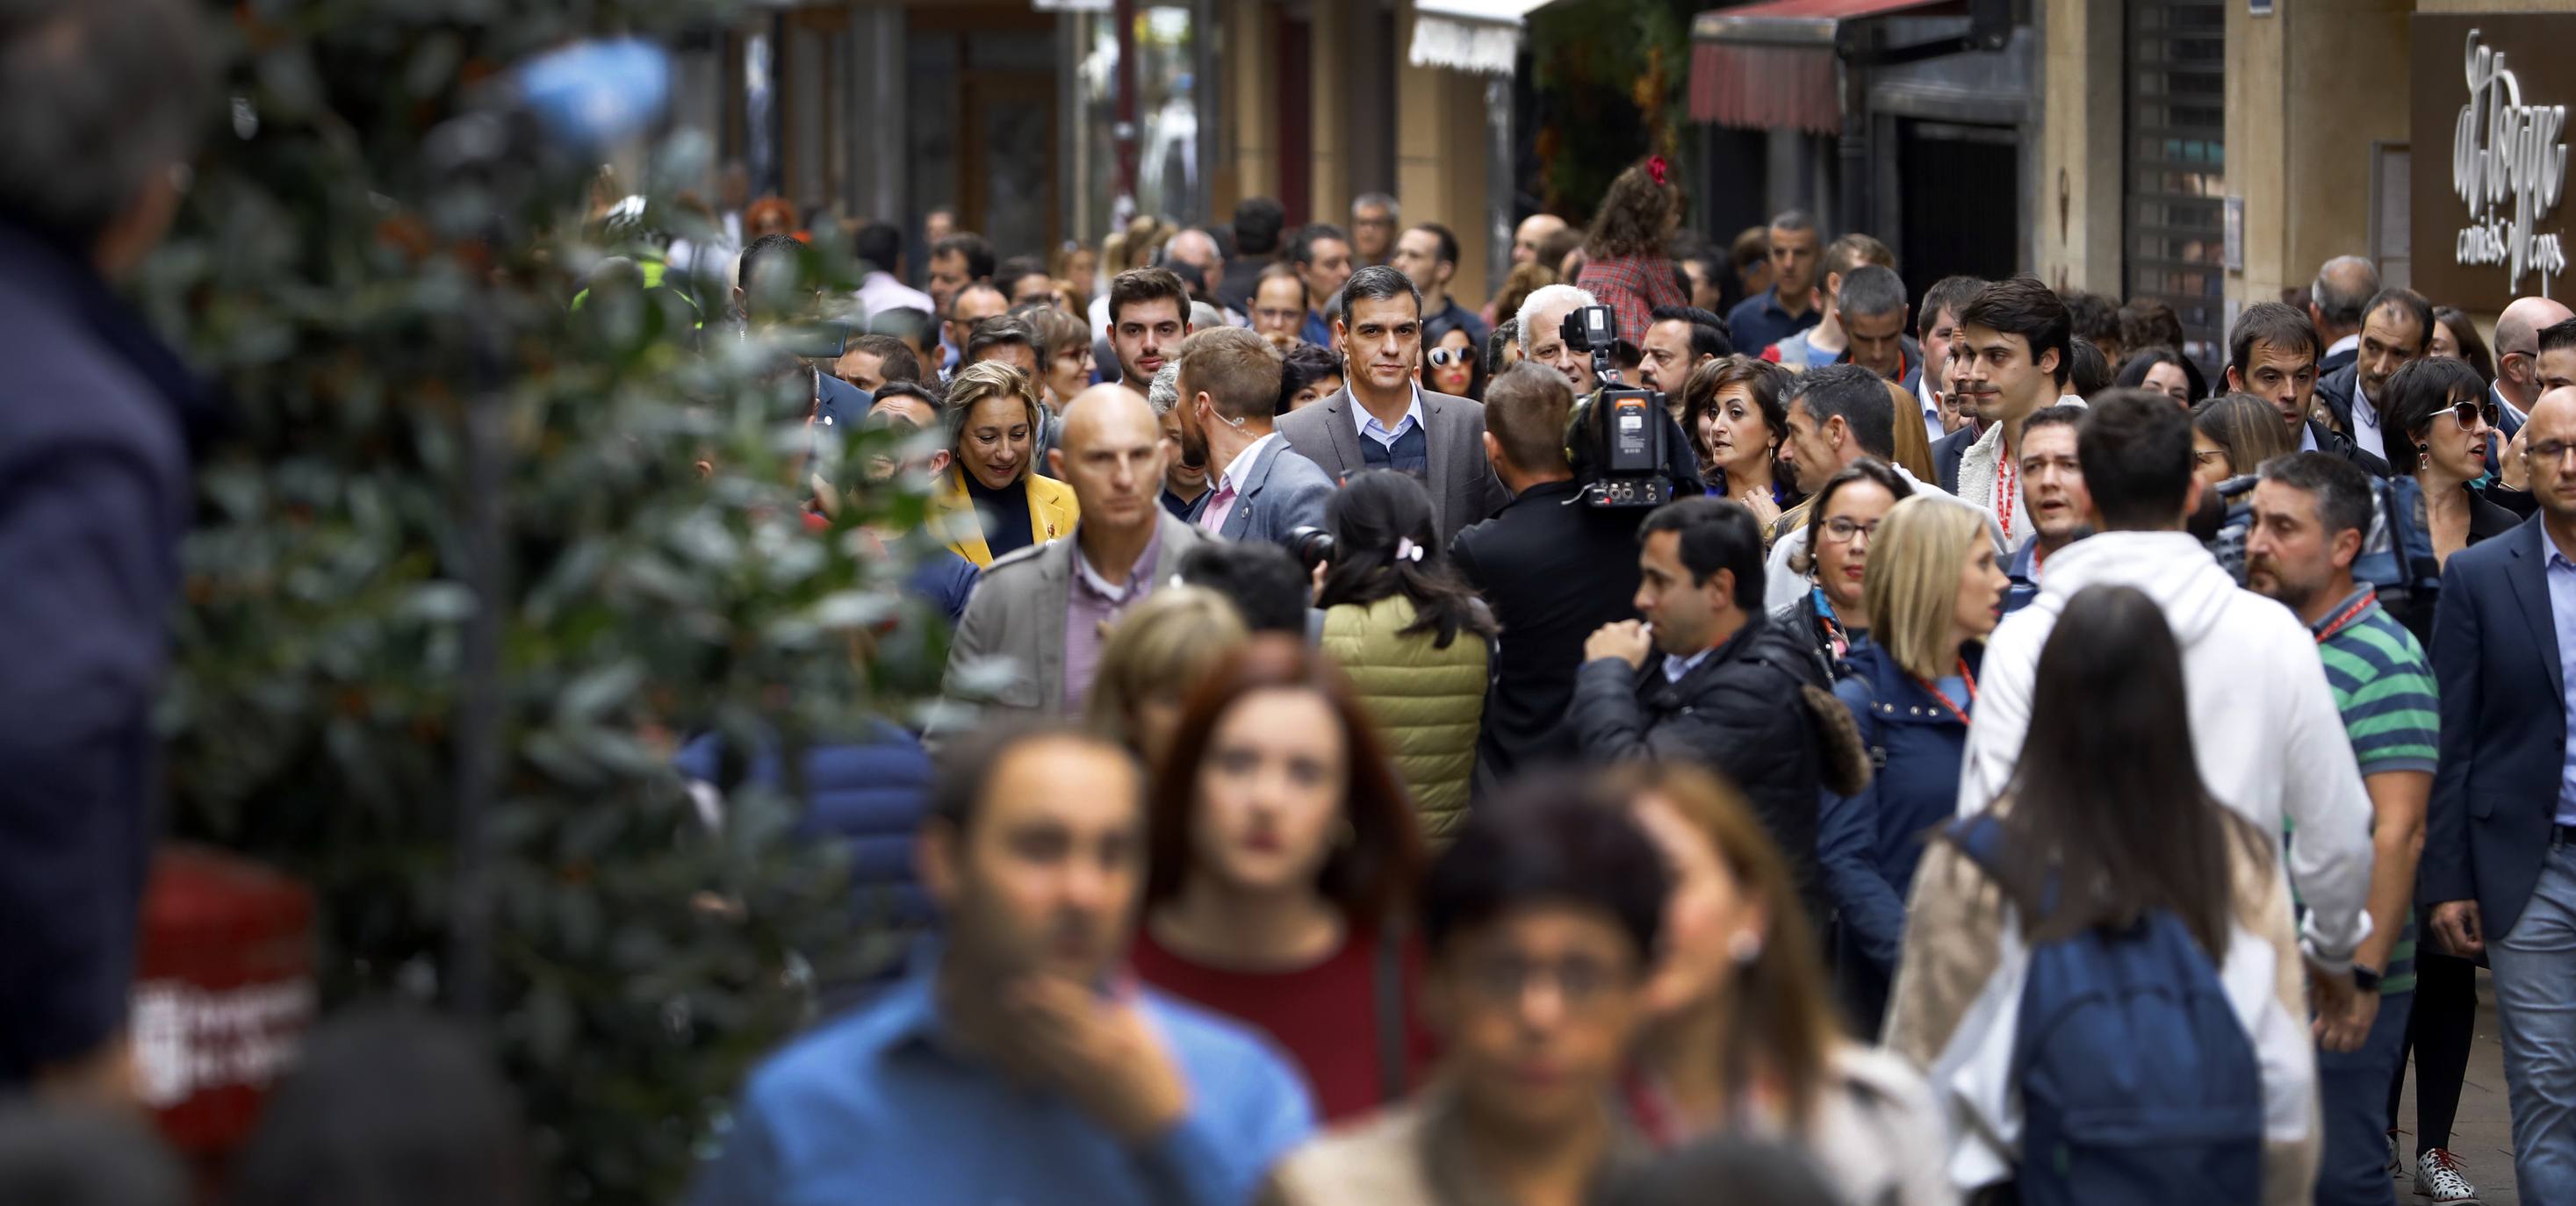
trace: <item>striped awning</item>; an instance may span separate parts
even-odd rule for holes
[[[1551,0],[1415,0],[1415,23],[1407,61],[1412,65],[1444,68],[1489,75],[1508,75],[1514,70],[1524,16]]]
[[[1694,20],[1689,109],[1692,120],[1745,128],[1798,130],[1832,135],[1841,129],[1842,112],[1837,55],[1838,40],[1849,22],[1901,13],[1964,11],[1958,0],[1766,0],[1760,3],[1702,12]]]

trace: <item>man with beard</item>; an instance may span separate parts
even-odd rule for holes
[[[2392,475],[2388,462],[2358,447],[2350,438],[2312,416],[2312,398],[2318,378],[2321,341],[2310,317],[2282,303],[2264,302],[2247,307],[2229,332],[2230,353],[2225,378],[2227,391],[2250,393],[2271,403],[2301,450],[2323,450],[2338,456],[2381,478]]]
[[[1205,500],[1209,484],[1205,459],[1192,460],[1184,448],[1178,411],[1178,363],[1166,362],[1146,392],[1149,404],[1157,417],[1165,463],[1165,479],[1158,499],[1167,512],[1187,522]]]
[[[1191,518],[1203,532],[1233,540],[1284,541],[1294,528],[1323,525],[1325,502],[1335,488],[1332,480],[1312,461],[1289,447],[1273,428],[1282,360],[1262,337],[1242,328],[1224,327],[1193,334],[1180,348],[1176,406],[1182,455],[1204,467],[1223,467]]]
[[[2400,288],[2381,290],[2364,309],[2355,361],[2327,374],[2315,387],[2315,396],[2324,403],[2335,430],[2372,455],[2389,460],[2382,427],[2386,384],[2399,367],[2428,353],[2434,322],[2431,305],[2422,295]]]
[[[699,1202],[746,1206],[857,1199],[931,1203],[1061,1200],[1073,1184],[1087,1201],[1228,1206],[1248,1200],[1272,1163],[1314,1130],[1313,1104],[1297,1076],[1258,1035],[1114,976],[1143,885],[1146,830],[1142,771],[1121,748],[1070,727],[977,733],[946,751],[915,854],[921,880],[942,911],[947,938],[879,999],[796,1040],[752,1075],[721,1155],[700,1187]]]

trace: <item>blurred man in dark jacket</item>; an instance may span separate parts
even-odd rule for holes
[[[1825,686],[1798,632],[1770,621],[1763,610],[1764,554],[1759,525],[1748,510],[1732,501],[1698,496],[1656,508],[1641,525],[1636,607],[1647,619],[1606,624],[1587,639],[1568,720],[1588,760],[1643,758],[1691,762],[1718,771],[1740,788],[1791,862],[1814,916],[1823,917],[1815,847],[1824,746],[1801,696],[1803,686]]]
[[[167,665],[166,618],[179,581],[178,547],[191,507],[186,431],[197,394],[186,368],[109,289],[158,243],[179,203],[178,175],[212,101],[195,7],[173,0],[29,0],[0,20],[0,364],[0,562],[11,579],[0,598],[0,902],[0,1093],[25,1084],[117,1092],[124,1064],[122,1034],[149,846],[159,820],[158,748],[149,718]]]

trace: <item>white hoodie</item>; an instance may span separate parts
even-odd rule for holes
[[[2298,834],[2287,860],[2290,882],[2310,912],[2302,934],[2311,956],[2331,969],[2341,970],[2370,927],[2365,907],[2372,864],[2371,806],[2309,630],[2286,606],[2238,587],[2201,544],[2182,532],[2109,532],[2081,540],[2051,556],[2038,598],[2000,624],[1986,648],[1961,776],[1959,808],[1963,815],[1985,808],[2010,779],[2026,736],[2039,654],[2068,600],[2087,586],[2113,584],[2135,587],[2157,602],[2181,647],[2195,753],[2202,780],[2213,795],[2277,840],[2288,817]]]

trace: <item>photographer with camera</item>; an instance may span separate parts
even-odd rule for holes
[[[1581,488],[1566,457],[1564,436],[1575,398],[1560,374],[1545,365],[1523,362],[1496,378],[1487,391],[1485,453],[1513,499],[1492,517],[1461,532],[1450,548],[1452,561],[1506,631],[1478,745],[1480,789],[1521,770],[1580,757],[1573,733],[1564,723],[1585,638],[1604,625],[1638,618],[1633,603],[1639,572],[1633,546],[1634,512],[1580,505]]]
[[[1437,547],[1444,549],[1459,530],[1488,516],[1508,499],[1482,458],[1483,406],[1473,400],[1421,390],[1415,376],[1422,350],[1421,298],[1411,281],[1394,268],[1379,266],[1352,272],[1341,290],[1341,316],[1333,327],[1345,370],[1346,388],[1321,401],[1278,418],[1277,429],[1291,447],[1341,483],[1368,469],[1388,469],[1414,476],[1427,487],[1433,506]]]

